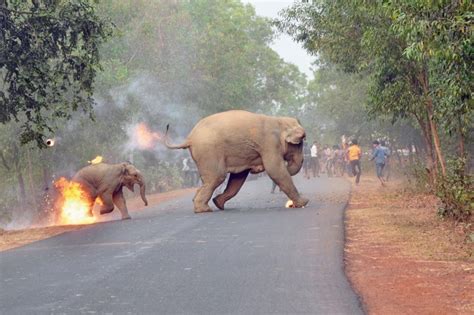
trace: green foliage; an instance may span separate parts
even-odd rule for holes
[[[58,119],[70,118],[73,111],[80,109],[87,113],[91,114],[93,102],[92,96],[94,79],[99,65],[99,46],[110,33],[109,24],[97,16],[92,0],[57,1],[33,1],[1,0],[0,5],[0,75],[2,79],[0,94],[0,124],[13,120],[22,122],[21,143],[35,141],[39,147],[44,147],[43,139],[46,134],[54,130]]]
[[[183,173],[177,165],[166,163],[160,163],[158,164],[147,168],[147,189],[152,193],[169,191],[175,189],[183,187],[184,180]]]
[[[319,126],[319,128],[310,132],[312,136],[326,143],[335,144],[340,142],[340,136],[354,137],[369,136],[371,132],[372,125],[367,123],[367,114],[364,108],[367,102],[367,81],[363,76],[356,74],[348,74],[338,70],[333,66],[328,65],[320,68],[315,74],[315,78],[308,84],[307,91],[305,114],[303,120],[308,126]]]
[[[388,10],[392,22],[391,29],[395,35],[406,43],[403,53],[408,60],[412,60],[420,64],[426,64],[429,74],[431,87],[430,94],[436,101],[436,116],[447,132],[451,133],[460,132],[465,135],[473,121],[472,85],[474,69],[472,61],[474,57],[473,34],[472,26],[474,17],[472,1],[402,1],[392,2],[385,2],[384,8]]]
[[[107,94],[111,87],[128,83],[145,74],[150,77],[152,82],[161,93],[161,100],[173,103],[179,106],[196,108],[200,116],[206,115],[220,111],[237,108],[270,113],[291,112],[300,107],[306,83],[305,78],[294,65],[286,64],[269,46],[274,36],[270,22],[264,18],[256,16],[253,7],[234,0],[219,1],[213,0],[181,2],[139,0],[113,1],[102,1],[99,8],[102,15],[111,19],[118,28],[117,36],[110,40],[101,51],[104,62],[104,71],[100,76],[98,82],[98,90],[101,95]]]
[[[452,217],[456,219],[466,220],[474,213],[474,177],[466,172],[466,159],[454,159],[447,162],[447,175],[438,179],[436,190],[436,195],[440,198],[441,206],[438,213],[442,216],[448,217]]]

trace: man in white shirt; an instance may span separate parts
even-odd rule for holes
[[[320,169],[319,165],[318,150],[317,145],[317,141],[314,141],[312,146],[311,149],[311,167],[313,175],[313,177],[319,177],[319,169]]]

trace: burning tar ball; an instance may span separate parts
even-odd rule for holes
[[[51,147],[53,147],[55,144],[55,139],[53,138],[49,139],[46,139],[45,142],[46,146]]]

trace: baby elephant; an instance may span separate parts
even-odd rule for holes
[[[122,219],[130,219],[124,196],[121,188],[125,186],[133,192],[135,183],[140,186],[140,194],[143,201],[147,206],[148,204],[145,194],[145,182],[142,174],[131,163],[124,163],[114,164],[100,163],[90,165],[83,168],[76,173],[72,180],[81,184],[91,198],[92,202],[90,206],[90,213],[92,217],[93,204],[97,197],[101,198],[102,204],[100,210],[100,214],[104,214],[112,212],[115,204],[121,212]]]

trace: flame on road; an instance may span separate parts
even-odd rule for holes
[[[163,139],[160,133],[149,130],[151,129],[144,123],[140,123],[134,127],[132,131],[132,136],[138,147],[143,150],[149,149],[153,149],[157,143]]]
[[[288,200],[285,205],[285,208],[294,208],[294,204],[292,200]]]
[[[57,224],[62,225],[89,224],[96,222],[96,218],[94,216],[90,216],[89,209],[94,203],[79,183],[69,181],[64,178],[59,178],[54,184],[62,196],[58,200],[57,206],[60,211],[60,213]]]
[[[102,156],[98,156],[93,159],[94,160],[88,161],[88,163],[93,164],[98,164],[102,162],[103,161],[103,157]]]

